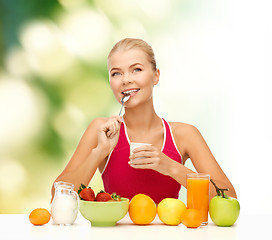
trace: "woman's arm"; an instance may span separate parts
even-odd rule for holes
[[[174,135],[177,145],[180,146],[188,157],[190,158],[197,172],[210,174],[210,176],[220,188],[229,188],[228,195],[237,198],[235,190],[233,186],[217,162],[210,150],[206,142],[197,128],[191,125],[185,124],[178,124],[175,129]],[[179,165],[172,168],[172,174],[178,178],[182,178],[179,173],[186,172],[183,165]],[[210,183],[210,196],[212,197],[216,195],[215,187]]]
[[[57,178],[55,181],[63,181],[73,183],[76,191],[78,189],[81,183],[88,185],[94,174],[96,170],[103,161],[105,161],[110,152],[114,148],[117,143],[119,137],[119,133],[121,118],[117,116],[114,116],[108,119],[104,118],[99,118],[92,121],[83,135],[71,159],[61,174]],[[53,200],[55,188],[53,184],[51,191]]]
[[[175,123],[173,128],[173,134],[178,148],[183,154],[183,159],[190,158],[197,172],[204,173],[208,173],[220,188],[229,188],[228,195],[232,197],[236,197],[235,191],[231,183],[218,164],[205,141],[198,130],[194,127],[187,124]],[[181,164],[171,159],[154,146],[143,146],[136,149],[134,153],[131,157],[130,165],[135,168],[148,169],[152,169],[166,175],[170,176],[186,188],[186,174],[194,172],[193,171]],[[216,192],[212,184],[210,184],[210,197],[216,196]],[[142,157],[142,159],[136,159]]]

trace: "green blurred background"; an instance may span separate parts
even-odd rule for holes
[[[161,73],[161,81],[155,90],[155,107],[160,115],[170,121],[183,121],[197,126],[204,136],[221,166],[235,185],[241,200],[246,205],[248,201],[246,191],[253,186],[248,184],[251,172],[256,170],[253,164],[242,177],[240,171],[244,166],[245,160],[252,164],[256,159],[247,149],[253,146],[247,135],[247,129],[255,122],[263,122],[263,88],[265,82],[258,50],[263,50],[258,44],[263,41],[260,28],[261,21],[251,20],[250,11],[254,10],[258,17],[265,16],[263,11],[258,11],[260,5],[251,1],[195,0],[49,0],[42,1],[31,0],[0,0],[0,213],[28,213],[36,207],[50,208],[51,188],[53,182],[67,164],[88,124],[96,117],[105,117],[118,113],[120,107],[113,96],[108,81],[107,64],[107,55],[113,45],[122,38],[133,37],[144,39],[153,47]],[[97,172],[90,185],[98,192],[103,186],[100,176]],[[252,138],[266,139],[262,130],[251,129]],[[262,203],[272,195],[267,192]],[[183,188],[180,198],[184,200],[185,193]],[[253,116],[250,106],[254,108],[258,105]],[[254,57],[257,62],[250,62],[249,57]],[[255,94],[255,101],[250,97]],[[246,83],[247,91],[243,91]],[[259,75],[258,81],[254,76]],[[192,167],[189,161],[187,166]]]
[[[115,43],[125,37],[135,37],[149,40],[168,27],[168,21],[164,17],[174,10],[175,16],[190,8],[190,1],[162,1],[158,3],[154,1],[142,1],[108,0],[104,1],[96,0],[48,0],[44,1],[30,0],[1,0],[0,74],[1,100],[1,125],[0,200],[0,213],[28,213],[32,208],[40,206],[48,207],[51,184],[67,163],[84,131],[92,119],[99,117],[105,117],[118,113],[119,107],[110,89],[106,61],[108,52]],[[103,186],[98,172],[91,184],[98,192]]]

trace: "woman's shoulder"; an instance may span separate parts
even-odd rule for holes
[[[108,119],[109,118],[96,118],[92,120],[87,127],[82,137],[81,141],[85,141],[90,142],[88,141],[93,141],[93,139],[96,139],[96,134],[99,129],[99,127],[105,123]]]
[[[200,135],[200,133],[196,127],[190,124],[179,122],[169,122],[173,135],[175,142],[181,153],[183,157],[184,163],[188,157],[188,153],[187,155],[188,150],[192,144],[193,143],[197,140]]]
[[[121,117],[117,116],[114,115],[110,117],[101,117],[93,119],[89,124],[86,130],[87,134],[89,132],[95,131],[93,130],[98,130],[100,126],[101,126],[111,119],[112,118]]]
[[[103,117],[105,118],[101,117],[100,118],[96,118],[91,121],[89,125],[90,126],[94,126],[102,124],[108,121],[109,118]]]
[[[169,122],[170,125],[174,136],[175,138],[179,138],[190,137],[200,134],[198,129],[194,126],[190,124],[179,122]]]
[[[92,120],[89,124],[87,128],[85,133],[87,133],[87,134],[92,132],[98,130],[101,125],[107,122],[108,118],[96,118]]]

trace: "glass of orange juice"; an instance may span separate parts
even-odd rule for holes
[[[187,208],[198,209],[200,212],[202,216],[203,220],[202,225],[207,225],[208,223],[209,198],[209,188],[210,176],[209,174],[199,173],[190,173],[192,174],[187,174]]]

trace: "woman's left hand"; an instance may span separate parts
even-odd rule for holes
[[[139,169],[152,169],[161,173],[162,174],[166,175],[170,175],[170,170],[172,165],[175,161],[171,159],[168,157],[157,148],[151,145],[145,145],[134,149],[133,153],[130,157],[130,159],[129,163],[131,167]]]

